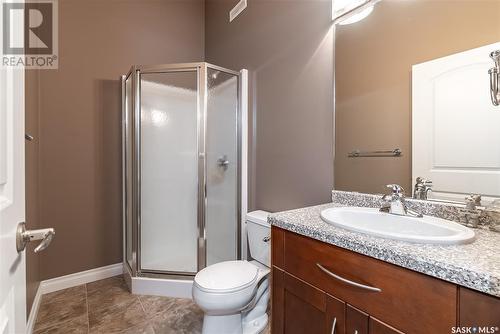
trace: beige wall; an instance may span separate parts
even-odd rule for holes
[[[282,1],[250,0],[247,9],[232,23],[228,23],[228,13],[237,1],[231,0],[206,0],[206,61],[234,69],[248,68],[251,80],[250,131],[253,135],[250,152],[250,208],[277,211],[328,202],[333,184],[333,118],[333,43],[330,0],[286,0]]]
[[[51,246],[39,255],[39,276],[28,280],[33,281],[55,277],[120,262],[122,257],[121,200],[121,175],[120,88],[119,75],[126,73],[132,64],[149,64],[200,61],[204,59],[204,4],[202,0],[118,0],[59,0],[59,70],[40,70],[39,85],[35,84],[31,74],[27,74],[27,100],[33,98],[38,90],[39,128],[37,145],[39,150],[38,183],[38,204],[32,194],[28,194],[28,211],[37,206],[39,227],[55,227],[56,236]],[[28,273],[36,271],[37,260],[28,261]],[[26,161],[33,161],[35,153],[30,149]],[[37,191],[28,186],[28,192]]]
[[[38,171],[39,163],[39,127],[38,129],[39,121],[39,70],[30,70],[25,72],[25,82],[26,86],[25,103],[25,132],[33,136],[34,141],[26,141],[25,149],[26,197],[26,223],[28,229],[35,229],[39,228],[39,196],[38,192],[39,178]],[[26,272],[27,294],[27,314],[29,314],[34,298],[40,282],[40,258],[38,254],[34,254],[33,250],[36,245],[31,243],[27,245],[26,256]]]
[[[423,62],[480,46],[500,41],[500,1],[485,0],[441,1],[409,0],[403,1],[383,0],[376,5],[371,15],[364,20],[354,24],[338,27],[336,34],[336,133],[335,189],[379,193],[386,192],[384,184],[399,183],[411,192],[411,65]],[[400,147],[403,151],[403,158],[347,158],[347,153],[356,148],[369,150]]]

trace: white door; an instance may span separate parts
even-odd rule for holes
[[[19,222],[23,222],[25,218],[25,196],[24,135],[24,69],[10,69],[0,68],[0,334],[22,334],[26,332],[26,297],[25,256],[24,252],[18,253],[16,249],[16,229]]]
[[[500,197],[500,107],[496,107],[491,104],[488,69],[494,66],[489,56],[491,51],[500,49],[500,43],[495,43],[412,66],[412,130],[413,138],[412,169],[413,181],[418,176],[424,177],[433,181],[433,196],[444,199],[458,199],[463,201],[466,194],[482,194],[486,197]]]

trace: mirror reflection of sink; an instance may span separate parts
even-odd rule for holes
[[[381,212],[376,208],[350,207],[327,208],[321,212],[321,218],[328,223],[338,227],[375,236],[397,240],[416,243],[435,244],[449,245],[470,243],[474,240],[475,234],[472,230],[460,224],[443,219],[429,216],[419,218],[408,216],[402,216]]]

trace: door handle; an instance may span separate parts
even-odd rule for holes
[[[224,155],[217,160],[217,165],[225,170],[227,170],[230,164],[227,158],[227,155]]]
[[[337,319],[335,316],[334,319],[332,323],[331,334],[335,334],[336,326]]]
[[[24,250],[29,242],[37,240],[42,240],[38,246],[34,250],[35,254],[47,248],[50,244],[52,240],[55,235],[55,229],[51,228],[32,230],[26,230],[26,224],[23,222],[18,224],[16,235],[16,248],[18,253]]]

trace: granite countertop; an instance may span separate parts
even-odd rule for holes
[[[441,279],[495,296],[500,297],[500,233],[496,233],[484,228],[475,229],[476,240],[471,244],[446,246],[410,243],[392,240],[349,231],[326,223],[320,217],[320,212],[325,208],[347,206],[342,204],[330,203],[322,205],[271,214],[268,219],[272,225],[343,248]]]

